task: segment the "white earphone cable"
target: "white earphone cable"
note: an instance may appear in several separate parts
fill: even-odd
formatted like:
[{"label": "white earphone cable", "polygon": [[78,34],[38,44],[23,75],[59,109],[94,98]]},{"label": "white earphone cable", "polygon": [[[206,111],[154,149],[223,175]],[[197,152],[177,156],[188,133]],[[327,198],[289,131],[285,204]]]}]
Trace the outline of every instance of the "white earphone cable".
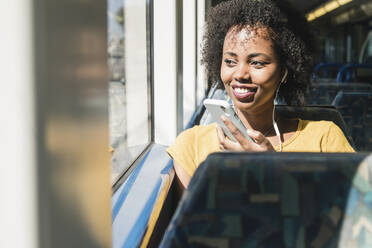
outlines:
[{"label": "white earphone cable", "polygon": [[280,87],[283,82],[285,82],[288,73],[288,69],[286,67],[285,72],[282,78],[276,91],[275,97],[273,101],[273,105],[274,105],[272,114],[272,118],[274,129],[279,141],[280,147],[280,152],[282,152],[283,146],[282,142],[281,137],[280,131],[276,121],[275,120],[275,110],[276,106],[275,101],[277,98]]},{"label": "white earphone cable", "polygon": [[276,92],[276,95],[274,99],[274,106],[272,114],[272,118],[274,129],[279,141],[280,147],[280,152],[282,152],[282,144],[281,135],[276,121],[275,120],[275,100],[277,96],[281,83],[280,84]]}]

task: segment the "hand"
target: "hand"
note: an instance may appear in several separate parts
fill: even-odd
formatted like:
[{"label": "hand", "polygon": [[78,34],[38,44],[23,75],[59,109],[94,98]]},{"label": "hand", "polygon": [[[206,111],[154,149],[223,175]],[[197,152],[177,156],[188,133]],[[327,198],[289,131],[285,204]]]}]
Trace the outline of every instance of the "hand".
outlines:
[{"label": "hand", "polygon": [[255,143],[248,139],[244,137],[244,136],[227,117],[221,116],[221,119],[233,135],[238,142],[230,141],[225,135],[221,127],[217,126],[217,134],[219,139],[220,145],[221,150],[242,151],[262,151],[260,152],[269,151],[275,151],[272,145],[268,139],[260,132],[255,130],[247,129],[247,133],[255,142]]}]

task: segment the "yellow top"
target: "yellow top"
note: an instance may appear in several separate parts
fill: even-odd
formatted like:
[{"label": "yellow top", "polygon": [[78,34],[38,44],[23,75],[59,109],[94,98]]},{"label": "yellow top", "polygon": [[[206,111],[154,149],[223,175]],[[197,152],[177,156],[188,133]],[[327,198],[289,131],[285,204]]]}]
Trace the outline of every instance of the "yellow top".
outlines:
[{"label": "yellow top", "polygon": [[[282,152],[355,152],[348,142],[341,129],[331,121],[319,121],[299,120],[298,127],[296,133],[283,143]],[[206,159],[208,155],[214,152],[220,152],[219,143],[216,128],[216,123],[205,126],[195,126],[182,132],[176,139],[173,145],[172,145],[166,150],[172,158],[176,161],[178,165],[182,167],[189,176],[192,176],[198,165]],[[273,147],[277,151],[281,150],[279,146]]]}]

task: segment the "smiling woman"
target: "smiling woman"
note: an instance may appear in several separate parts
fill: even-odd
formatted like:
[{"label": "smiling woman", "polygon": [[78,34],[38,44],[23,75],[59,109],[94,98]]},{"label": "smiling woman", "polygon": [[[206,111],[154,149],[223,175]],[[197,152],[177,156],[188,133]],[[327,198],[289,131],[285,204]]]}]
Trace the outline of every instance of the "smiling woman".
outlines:
[{"label": "smiling woman", "polygon": [[211,10],[208,16],[206,32],[204,38],[203,59],[209,78],[221,87],[224,87],[234,106],[237,114],[247,129],[247,133],[253,140],[248,139],[226,118],[221,118],[224,123],[234,136],[237,143],[227,138],[220,127],[215,124],[204,126],[196,126],[180,134],[173,145],[169,147],[167,151],[173,159],[177,176],[183,187],[187,187],[189,181],[197,167],[211,153],[223,150],[238,151],[259,151],[263,152],[274,151],[303,152],[350,152],[354,151],[338,126],[328,121],[315,121],[296,119],[291,119],[275,116],[275,101],[278,96],[285,100],[288,104],[301,103],[304,93],[310,82],[310,73],[312,66],[309,46],[310,36],[307,32],[305,19],[297,14],[292,9],[285,1],[267,0],[232,0],[220,4]]},{"label": "smiling woman", "polygon": [[[268,137],[273,129],[273,123],[270,117],[274,107],[273,102],[281,82],[285,83],[286,77],[286,70],[279,64],[279,60],[276,52],[273,48],[273,43],[270,37],[268,28],[254,28],[250,26],[243,26],[240,28],[233,26],[226,35],[223,47],[223,52],[220,76],[227,92],[234,104],[238,115],[247,129],[256,130],[266,135],[270,142],[259,137],[265,145],[264,150],[273,150],[272,144],[276,143],[275,137]],[[224,135],[219,130],[219,137],[223,147],[231,149],[234,144],[224,138]],[[296,130],[297,120],[288,120],[281,123],[287,125],[292,135]]]}]

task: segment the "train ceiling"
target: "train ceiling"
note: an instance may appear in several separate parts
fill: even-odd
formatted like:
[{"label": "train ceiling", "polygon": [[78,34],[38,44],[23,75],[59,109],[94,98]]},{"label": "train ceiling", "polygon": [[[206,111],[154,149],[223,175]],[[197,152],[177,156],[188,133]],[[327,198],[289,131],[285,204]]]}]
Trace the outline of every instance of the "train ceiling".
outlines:
[{"label": "train ceiling", "polygon": [[[366,19],[370,20],[372,16],[372,0],[287,0],[290,2],[301,12],[305,15],[319,8],[324,6],[329,3],[337,1],[337,5],[341,4],[342,6],[335,9],[321,16],[321,18],[316,18],[316,22],[320,20],[325,23],[341,24],[346,23],[351,23],[360,21],[364,21]],[[213,7],[217,4],[227,0],[210,0]]]},{"label": "train ceiling", "polygon": [[326,2],[328,1],[320,0],[287,0],[290,2],[303,13],[305,14],[306,13]]},{"label": "train ceiling", "polygon": [[[371,19],[372,13],[372,0],[288,0],[300,11],[305,15],[317,10],[321,9],[321,12],[326,9],[333,4],[333,6],[337,5],[338,6],[330,11],[324,11],[327,13],[322,14],[321,18],[316,18],[317,20],[330,21],[335,24],[340,24],[348,22],[355,22],[360,21],[366,19]],[[325,8],[323,7],[328,6]]]}]

